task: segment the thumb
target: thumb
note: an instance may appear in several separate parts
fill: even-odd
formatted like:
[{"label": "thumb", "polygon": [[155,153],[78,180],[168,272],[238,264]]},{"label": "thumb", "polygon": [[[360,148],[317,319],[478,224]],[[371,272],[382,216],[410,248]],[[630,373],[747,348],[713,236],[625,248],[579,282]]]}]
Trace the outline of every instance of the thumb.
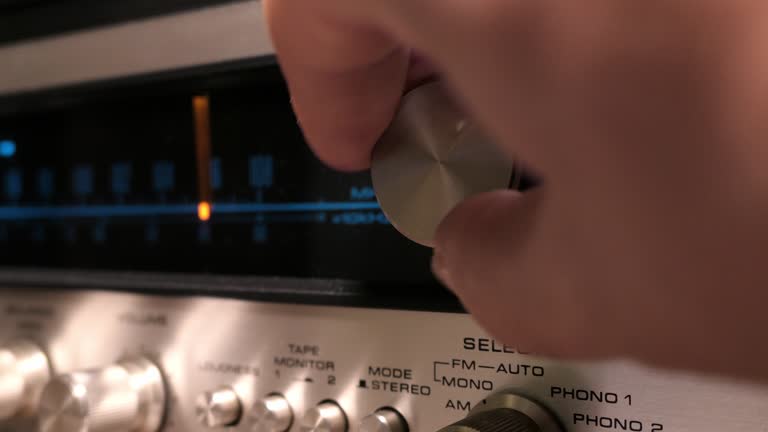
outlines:
[{"label": "thumb", "polygon": [[[601,314],[591,314],[604,299],[585,290],[578,290],[567,265],[563,267],[561,257],[569,255],[564,240],[567,236],[557,235],[558,226],[546,222],[549,204],[545,187],[524,193],[509,190],[492,192],[475,196],[456,207],[444,220],[438,230],[433,265],[436,276],[457,295],[479,324],[501,341],[524,351],[566,357],[605,356],[617,351],[598,334],[606,327],[596,321]],[[602,347],[595,346],[601,339]]]}]

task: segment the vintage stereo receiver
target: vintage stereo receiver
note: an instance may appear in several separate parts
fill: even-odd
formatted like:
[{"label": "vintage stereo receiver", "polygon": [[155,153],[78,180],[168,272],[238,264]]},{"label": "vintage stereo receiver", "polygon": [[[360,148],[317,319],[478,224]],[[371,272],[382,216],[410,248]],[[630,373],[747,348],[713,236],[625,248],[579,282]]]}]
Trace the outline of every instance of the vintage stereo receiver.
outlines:
[{"label": "vintage stereo receiver", "polygon": [[429,272],[430,250],[399,235],[382,212],[368,174],[337,173],[318,162],[302,140],[280,72],[272,57],[258,2],[129,2],[113,9],[89,0],[0,2],[0,132],[0,432],[200,432],[214,430],[237,432],[601,432],[762,432],[768,430],[768,388],[646,368],[629,362],[571,363],[542,358],[520,346],[504,345],[486,334]]}]

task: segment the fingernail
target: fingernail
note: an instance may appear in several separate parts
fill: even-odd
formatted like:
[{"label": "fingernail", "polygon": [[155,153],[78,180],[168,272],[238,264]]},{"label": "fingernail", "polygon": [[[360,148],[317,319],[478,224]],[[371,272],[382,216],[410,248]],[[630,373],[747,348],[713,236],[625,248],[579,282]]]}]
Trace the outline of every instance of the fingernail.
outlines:
[{"label": "fingernail", "polygon": [[446,287],[450,288],[450,276],[446,261],[444,256],[439,249],[434,249],[432,261],[432,272]]}]

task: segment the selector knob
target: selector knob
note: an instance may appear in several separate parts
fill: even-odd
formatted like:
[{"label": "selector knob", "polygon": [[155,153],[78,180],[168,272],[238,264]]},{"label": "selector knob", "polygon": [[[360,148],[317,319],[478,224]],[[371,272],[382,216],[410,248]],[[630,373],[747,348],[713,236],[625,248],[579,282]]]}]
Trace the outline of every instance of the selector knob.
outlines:
[{"label": "selector knob", "polygon": [[520,432],[565,432],[558,420],[545,408],[532,400],[510,392],[502,392],[492,396],[476,405],[464,419],[440,430],[439,432],[505,432],[509,431]]},{"label": "selector knob", "polygon": [[428,247],[433,247],[436,229],[443,219],[457,204],[478,193],[511,188],[520,189],[522,172],[477,125],[463,113],[457,101],[450,96],[439,82],[433,82],[416,88],[405,95],[398,112],[372,152],[371,173],[372,184],[382,211],[395,228],[412,241]]},{"label": "selector knob", "polygon": [[196,414],[199,421],[203,425],[211,428],[228,426],[233,425],[239,422],[242,412],[242,407],[240,399],[236,392],[227,386],[213,391],[205,392],[199,396],[196,402]]},{"label": "selector knob", "polygon": [[359,432],[408,432],[408,425],[404,418],[396,411],[390,408],[383,408],[365,417],[360,423]]},{"label": "selector knob", "polygon": [[41,394],[44,387],[51,375],[51,368],[46,354],[35,344],[25,341],[17,341],[0,348],[0,420],[5,420],[14,417],[26,417],[34,414]]},{"label": "selector knob", "polygon": [[46,386],[41,398],[39,410],[40,432],[158,432],[163,422],[167,395],[162,373],[155,364],[143,357],[125,360],[102,369],[89,370],[62,375],[55,378]]},{"label": "selector knob", "polygon": [[303,432],[346,432],[348,427],[348,423],[346,415],[340,406],[334,402],[327,401],[319,404],[305,413],[300,423],[300,430]]},{"label": "selector knob", "polygon": [[252,428],[252,432],[284,432],[289,429],[293,421],[293,412],[289,403],[282,395],[270,395],[258,401],[253,405],[251,418],[253,422]]}]

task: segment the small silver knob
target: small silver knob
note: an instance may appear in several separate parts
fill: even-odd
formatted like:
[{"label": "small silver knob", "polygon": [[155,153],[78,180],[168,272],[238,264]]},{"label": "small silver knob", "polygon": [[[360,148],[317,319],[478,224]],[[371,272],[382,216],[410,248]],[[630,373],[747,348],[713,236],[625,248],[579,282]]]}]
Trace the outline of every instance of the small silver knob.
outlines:
[{"label": "small silver knob", "polygon": [[205,426],[210,428],[230,426],[238,423],[241,417],[242,411],[242,405],[239,397],[235,391],[228,387],[223,387],[213,391],[209,391],[202,394],[196,399],[196,414],[199,422]]},{"label": "small silver knob", "polygon": [[251,429],[252,432],[284,432],[288,430],[293,422],[293,411],[288,401],[282,395],[270,395],[254,403],[252,410],[251,418],[253,423]]},{"label": "small silver knob", "polygon": [[39,420],[41,432],[158,432],[163,422],[167,395],[162,374],[156,365],[143,357],[125,360],[102,369],[89,370],[62,375],[55,378],[46,386],[40,401]]},{"label": "small silver knob", "polygon": [[340,406],[333,402],[327,401],[320,404],[307,411],[301,420],[300,425],[300,430],[304,432],[347,432],[348,423],[346,415]]},{"label": "small silver knob", "polygon": [[28,417],[35,413],[41,393],[51,374],[51,368],[46,354],[36,345],[27,341],[17,341],[0,348],[0,421],[16,417]]},{"label": "small silver knob", "polygon": [[407,423],[400,413],[393,409],[389,408],[384,408],[378,410],[364,418],[360,423],[359,432],[408,432],[408,427]]}]

